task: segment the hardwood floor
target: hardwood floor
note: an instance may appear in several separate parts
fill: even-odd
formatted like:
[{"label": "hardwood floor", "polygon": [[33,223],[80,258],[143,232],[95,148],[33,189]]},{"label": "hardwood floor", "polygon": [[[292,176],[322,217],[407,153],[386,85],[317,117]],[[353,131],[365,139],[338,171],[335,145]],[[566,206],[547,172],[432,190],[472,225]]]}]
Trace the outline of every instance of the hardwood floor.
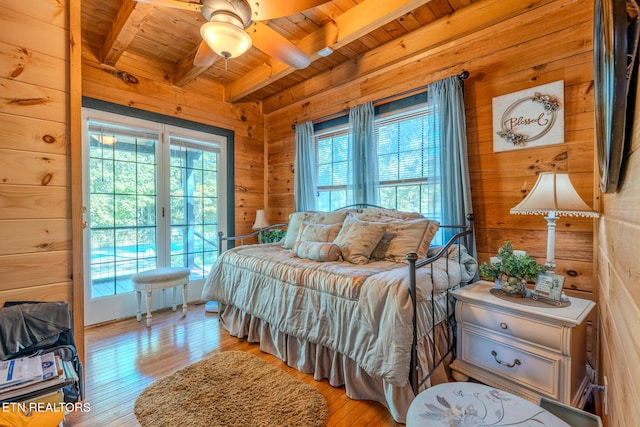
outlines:
[{"label": "hardwood floor", "polygon": [[330,408],[329,426],[397,426],[385,407],[376,402],[351,400],[345,395],[344,388],[331,387],[326,380],[316,382],[312,375],[302,373],[288,366],[275,357],[261,352],[258,345],[230,336],[218,322],[217,315],[205,313],[203,304],[190,306],[186,318],[182,318],[179,310],[175,312],[168,310],[153,313],[153,323],[151,328],[146,328],[144,319],[139,323],[134,318],[89,328],[85,330],[86,350],[84,363],[85,375],[85,411],[73,411],[66,416],[64,426],[140,426],[133,413],[135,401],[140,392],[155,380],[219,351],[239,350],[249,352],[278,367],[304,382],[313,385],[325,396]]}]

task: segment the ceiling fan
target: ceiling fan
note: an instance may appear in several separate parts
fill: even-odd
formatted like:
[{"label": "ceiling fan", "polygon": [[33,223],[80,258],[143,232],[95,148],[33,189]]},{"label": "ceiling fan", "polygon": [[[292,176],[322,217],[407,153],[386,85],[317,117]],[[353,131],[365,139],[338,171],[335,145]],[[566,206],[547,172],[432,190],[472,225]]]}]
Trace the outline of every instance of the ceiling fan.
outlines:
[{"label": "ceiling fan", "polygon": [[194,66],[210,66],[220,57],[227,59],[238,57],[244,53],[253,45],[265,53],[295,68],[301,69],[308,66],[312,60],[300,48],[260,21],[268,20],[286,16],[326,3],[329,0],[200,0],[200,3],[193,3],[177,0],[135,0],[150,4],[201,12],[207,22],[201,26],[200,32],[203,39],[199,46],[194,59]]}]

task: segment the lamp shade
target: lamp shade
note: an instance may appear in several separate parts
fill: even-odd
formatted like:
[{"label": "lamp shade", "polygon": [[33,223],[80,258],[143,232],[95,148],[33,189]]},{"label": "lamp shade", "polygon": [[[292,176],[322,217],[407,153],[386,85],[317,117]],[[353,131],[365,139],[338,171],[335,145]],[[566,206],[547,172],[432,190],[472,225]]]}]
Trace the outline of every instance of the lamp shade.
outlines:
[{"label": "lamp shade", "polygon": [[225,59],[237,57],[245,53],[252,45],[251,37],[239,26],[229,22],[211,21],[202,25],[200,31],[203,38],[213,51]]},{"label": "lamp shade", "polygon": [[574,188],[569,178],[568,174],[540,173],[534,186],[527,196],[516,206],[510,210],[510,214],[541,214],[545,215],[553,212],[557,217],[562,215],[569,216],[598,217],[599,213],[595,212],[583,201]]},{"label": "lamp shade", "polygon": [[256,219],[252,227],[254,230],[258,230],[269,226],[269,224],[264,210],[257,210],[256,215]]}]

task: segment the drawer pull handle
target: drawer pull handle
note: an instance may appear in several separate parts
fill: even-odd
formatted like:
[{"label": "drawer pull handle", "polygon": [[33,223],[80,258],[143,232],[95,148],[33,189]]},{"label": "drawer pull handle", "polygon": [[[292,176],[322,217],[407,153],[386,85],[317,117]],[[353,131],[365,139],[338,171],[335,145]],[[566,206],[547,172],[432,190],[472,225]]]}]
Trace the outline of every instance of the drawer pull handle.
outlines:
[{"label": "drawer pull handle", "polygon": [[503,329],[507,329],[508,327],[508,325],[506,323],[502,322],[501,321],[500,326]]},{"label": "drawer pull handle", "polygon": [[521,363],[519,359],[515,359],[513,363],[511,364],[510,364],[498,359],[497,356],[497,352],[493,350],[492,349],[491,353],[494,358],[496,361],[496,362],[509,368],[512,368],[516,366],[517,365],[521,365]]}]

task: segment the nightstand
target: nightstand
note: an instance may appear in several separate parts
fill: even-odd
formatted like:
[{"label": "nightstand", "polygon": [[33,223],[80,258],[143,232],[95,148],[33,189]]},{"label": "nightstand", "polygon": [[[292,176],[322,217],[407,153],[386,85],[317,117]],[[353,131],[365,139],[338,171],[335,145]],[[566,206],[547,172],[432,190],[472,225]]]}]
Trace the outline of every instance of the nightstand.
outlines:
[{"label": "nightstand", "polygon": [[457,357],[451,366],[456,380],[465,381],[471,377],[481,382],[536,402],[543,396],[571,406],[579,406],[581,397],[588,382],[586,375],[586,318],[595,305],[593,301],[571,297],[569,306],[563,307],[527,305],[528,301],[520,301],[516,298],[501,298],[490,293],[494,283],[481,281],[456,290],[452,293],[456,299],[455,317],[457,322]]}]

